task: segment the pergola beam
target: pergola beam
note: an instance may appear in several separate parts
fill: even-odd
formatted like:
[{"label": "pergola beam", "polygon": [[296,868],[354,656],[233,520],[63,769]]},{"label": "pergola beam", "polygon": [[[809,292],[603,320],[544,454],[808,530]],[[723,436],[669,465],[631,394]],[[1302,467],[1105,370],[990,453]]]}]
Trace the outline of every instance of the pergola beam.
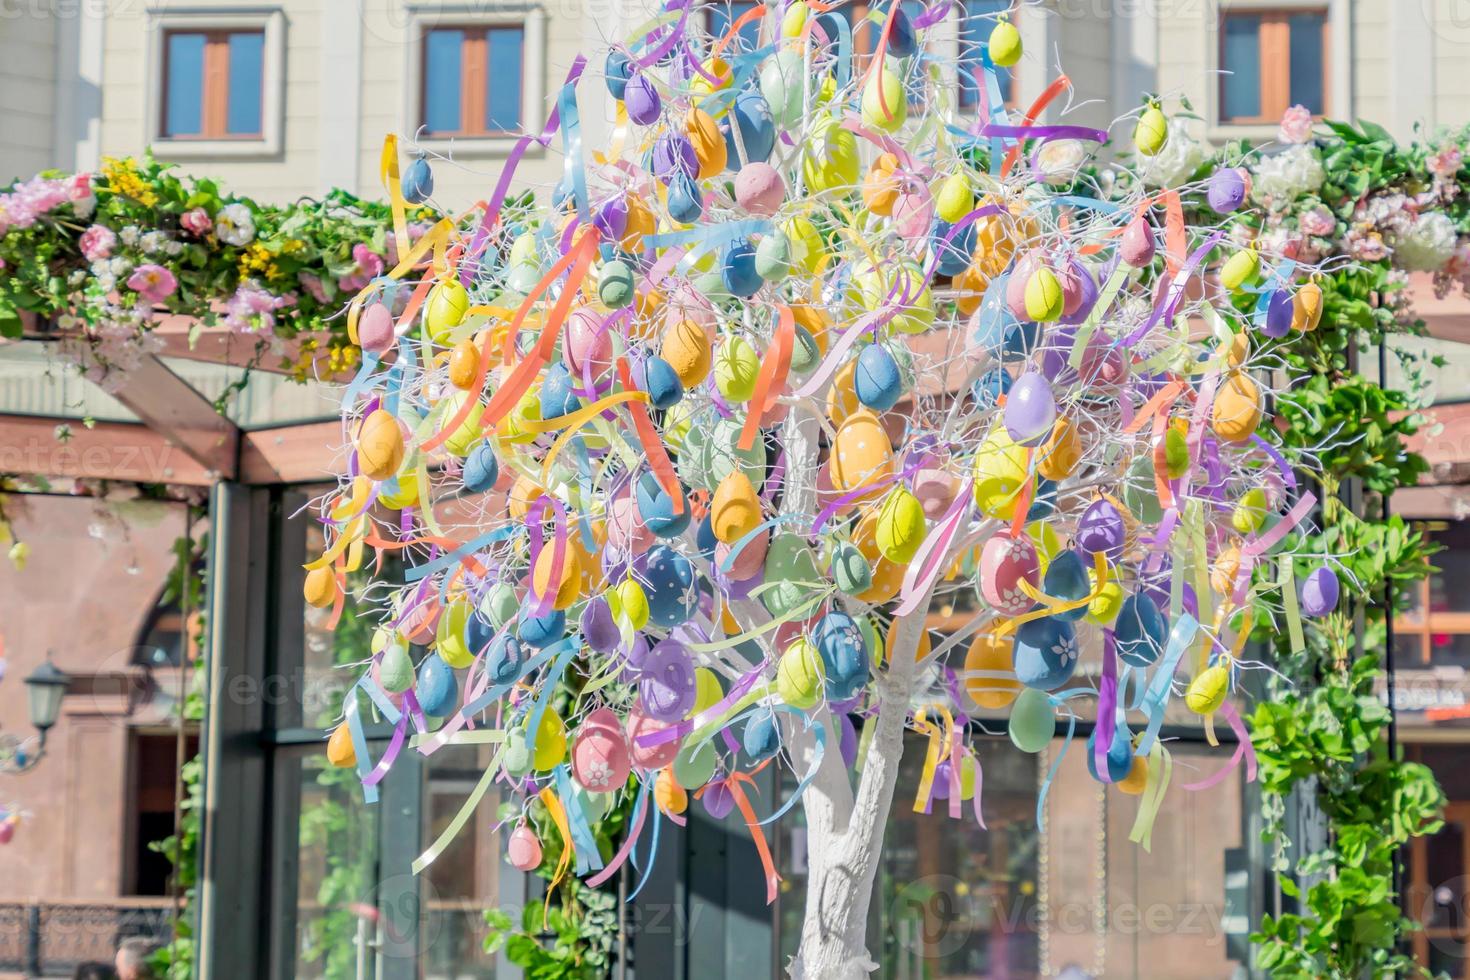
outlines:
[{"label": "pergola beam", "polygon": [[231,480],[236,476],[241,431],[227,418],[216,411],[215,406],[156,357],[151,355],[144,357],[137,367],[127,373],[126,383],[113,395],[147,426],[218,479]]},{"label": "pergola beam", "polygon": [[[94,479],[144,483],[162,483],[191,486],[210,486],[217,478],[209,469],[161,435],[140,424],[99,422],[89,427],[78,421],[36,416],[0,415],[0,471],[8,475],[59,479]],[[57,431],[60,424],[69,426],[70,437],[58,440]]]}]

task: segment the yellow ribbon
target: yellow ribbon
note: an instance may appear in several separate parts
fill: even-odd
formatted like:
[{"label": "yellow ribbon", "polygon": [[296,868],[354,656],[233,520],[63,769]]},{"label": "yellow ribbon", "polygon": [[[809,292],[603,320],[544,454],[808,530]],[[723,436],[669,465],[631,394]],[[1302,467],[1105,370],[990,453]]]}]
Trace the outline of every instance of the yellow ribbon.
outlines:
[{"label": "yellow ribbon", "polygon": [[927,734],[929,739],[924,766],[912,809],[917,813],[925,812],[932,788],[938,764],[952,740],[954,726],[953,717],[946,707],[939,705],[934,706],[942,716],[943,727],[929,723],[926,717],[926,709],[921,709],[915,714],[914,728],[922,734]]},{"label": "yellow ribbon", "polygon": [[1042,608],[1033,610],[1015,617],[1001,620],[992,631],[999,637],[1004,637],[1023,623],[1088,606],[1099,597],[1109,581],[1108,566],[1105,554],[1101,551],[1094,553],[1095,573],[1092,592],[1083,598],[1072,600],[1065,600],[1047,595],[1022,578],[1016,583],[1030,599],[1042,604]]}]

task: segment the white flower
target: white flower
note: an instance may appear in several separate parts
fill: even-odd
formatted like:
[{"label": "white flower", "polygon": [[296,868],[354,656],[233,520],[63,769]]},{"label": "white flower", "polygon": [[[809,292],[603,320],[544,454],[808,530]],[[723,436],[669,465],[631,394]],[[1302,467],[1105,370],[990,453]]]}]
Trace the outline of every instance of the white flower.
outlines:
[{"label": "white flower", "polygon": [[1140,162],[1140,176],[1148,186],[1163,188],[1172,187],[1189,180],[1204,162],[1206,146],[1182,131],[1171,132],[1170,137],[1159,153],[1152,157],[1142,158]]},{"label": "white flower", "polygon": [[214,218],[215,231],[219,240],[236,247],[243,246],[253,240],[256,231],[252,215],[247,205],[236,203],[221,208]]},{"label": "white flower", "polygon": [[124,227],[119,233],[119,237],[124,244],[130,247],[136,247],[140,236],[140,230],[135,226],[130,225]]},{"label": "white flower", "polygon": [[147,254],[154,254],[161,250],[164,246],[166,239],[163,233],[156,230],[152,230],[143,234],[140,241],[140,247]]},{"label": "white flower", "polygon": [[1075,637],[1061,637],[1052,647],[1052,653],[1057,657],[1059,665],[1064,668],[1079,657]]},{"label": "white flower", "polygon": [[1075,178],[1078,171],[1086,161],[1088,153],[1086,148],[1080,140],[1064,139],[1049,142],[1043,145],[1036,158],[1038,169],[1046,183],[1055,186],[1064,186],[1070,184]]},{"label": "white flower", "polygon": [[1421,214],[1406,234],[1398,238],[1394,245],[1393,257],[1396,265],[1406,270],[1431,272],[1439,270],[1454,256],[1457,245],[1457,233],[1453,221],[1445,213],[1436,211]]},{"label": "white flower", "polygon": [[1264,204],[1274,202],[1279,205],[1288,203],[1305,194],[1314,192],[1321,187],[1325,179],[1325,173],[1318,151],[1311,144],[1293,145],[1280,153],[1263,156],[1254,167],[1251,196],[1254,201]]}]

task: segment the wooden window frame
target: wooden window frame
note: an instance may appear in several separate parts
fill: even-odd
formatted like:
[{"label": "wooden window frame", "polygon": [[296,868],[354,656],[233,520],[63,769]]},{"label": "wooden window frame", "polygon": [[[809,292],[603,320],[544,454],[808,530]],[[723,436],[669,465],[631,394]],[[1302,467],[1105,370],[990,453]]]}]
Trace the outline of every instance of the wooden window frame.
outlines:
[{"label": "wooden window frame", "polygon": [[1231,77],[1221,72],[1216,95],[1218,124],[1222,126],[1255,126],[1276,124],[1293,104],[1290,91],[1290,17],[1308,14],[1320,14],[1323,19],[1321,44],[1323,111],[1313,116],[1320,120],[1330,113],[1333,76],[1331,53],[1331,25],[1330,6],[1324,5],[1307,7],[1228,7],[1219,12],[1217,64],[1224,66],[1227,22],[1232,19],[1255,19],[1260,21],[1259,63],[1260,83],[1260,114],[1253,116],[1227,116],[1224,111],[1226,89]]},{"label": "wooden window frame", "polygon": [[[446,23],[424,27],[419,40],[419,119],[428,138],[432,140],[462,139],[494,139],[518,135],[524,123],[523,115],[528,81],[528,28],[525,24],[497,23],[464,24]],[[428,130],[428,45],[431,34],[443,31],[457,31],[462,33],[460,87],[460,127],[457,131]],[[488,78],[488,42],[490,34],[499,31],[519,32],[521,53],[519,79],[520,105],[517,110],[519,128],[504,130],[489,129],[485,124],[487,109],[486,89]]]},{"label": "wooden window frame", "polygon": [[[163,33],[162,68],[158,128],[161,138],[173,141],[217,140],[222,141],[259,141],[264,139],[265,107],[267,96],[267,81],[265,67],[267,37],[265,27],[200,29],[179,26],[165,29]],[[175,36],[202,35],[205,40],[200,82],[201,90],[200,132],[192,134],[171,134],[167,128],[171,71],[170,42]],[[262,59],[259,97],[261,128],[251,133],[228,133],[228,114],[230,91],[230,41],[233,36],[254,35],[261,37]]]}]

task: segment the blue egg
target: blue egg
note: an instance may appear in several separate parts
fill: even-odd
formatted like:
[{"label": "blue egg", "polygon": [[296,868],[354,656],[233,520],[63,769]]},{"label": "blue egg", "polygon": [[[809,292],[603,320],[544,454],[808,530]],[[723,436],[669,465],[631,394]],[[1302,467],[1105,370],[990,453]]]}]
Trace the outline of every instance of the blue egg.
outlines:
[{"label": "blue egg", "polygon": [[690,224],[698,221],[703,212],[702,193],[693,178],[683,173],[678,173],[673,177],[668,186],[667,205],[670,215],[679,223]]},{"label": "blue egg", "polygon": [[671,365],[665,359],[652,354],[645,361],[643,367],[643,385],[653,407],[657,409],[668,409],[682,400],[684,396],[683,384]]},{"label": "blue egg", "polygon": [[1139,667],[1146,667],[1154,663],[1162,653],[1167,631],[1167,622],[1154,600],[1145,593],[1137,593],[1126,598],[1120,607],[1115,627],[1115,641],[1118,654],[1125,663]]},{"label": "blue egg", "polygon": [[979,309],[976,313],[967,338],[967,345],[972,352],[985,351],[998,356],[1004,342],[1006,328],[1009,322],[1014,319],[1001,299],[1005,294],[1008,276],[1003,275],[992,282]]},{"label": "blue egg", "polygon": [[1072,677],[1078,664],[1079,652],[1073,623],[1054,617],[1045,617],[1024,623],[1017,628],[1013,651],[1015,672],[1018,680],[1026,686],[1046,691],[1052,691],[1062,686]]},{"label": "blue egg", "polygon": [[[738,171],[744,162],[766,162],[775,147],[776,131],[769,105],[758,89],[752,88],[743,92],[737,97],[719,126],[725,139],[727,150],[727,170]],[[733,125],[738,125],[745,153],[742,158],[733,135]]]},{"label": "blue egg", "polygon": [[857,695],[868,682],[870,657],[867,644],[861,629],[852,617],[840,611],[827,613],[818,623],[813,640],[823,661],[827,698],[832,701],[846,701]]},{"label": "blue egg", "polygon": [[1005,327],[1001,355],[1002,361],[1011,362],[1026,360],[1039,346],[1043,332],[1041,324],[1035,322],[1012,319]]},{"label": "blue egg", "polygon": [[446,717],[453,712],[457,700],[458,688],[457,679],[454,672],[440,656],[431,652],[420,665],[414,690],[415,696],[425,714],[436,717]]},{"label": "blue egg", "polygon": [[500,636],[491,646],[486,655],[485,666],[487,674],[494,683],[500,685],[512,683],[518,678],[525,659],[521,643],[514,637],[507,633]]},{"label": "blue egg", "polygon": [[712,519],[707,515],[696,524],[695,542],[701,556],[708,560],[713,561],[719,541],[715,536],[712,527]]},{"label": "blue egg", "polygon": [[488,442],[480,442],[470,453],[463,463],[461,478],[463,487],[469,492],[479,493],[491,490],[498,478],[498,463],[491,446]]},{"label": "blue egg", "polygon": [[853,380],[855,393],[862,404],[877,411],[885,411],[897,403],[903,393],[903,379],[898,365],[891,352],[883,344],[873,343],[865,347],[858,356]]},{"label": "blue egg", "polygon": [[648,601],[651,624],[667,628],[677,626],[687,621],[697,611],[699,598],[694,567],[687,558],[665,545],[656,545],[648,550],[642,584]]},{"label": "blue egg", "polygon": [[622,101],[624,97],[627,84],[633,73],[633,65],[631,59],[624,53],[615,49],[608,52],[604,67],[605,81],[609,92],[615,100]]},{"label": "blue egg", "polygon": [[[1109,782],[1116,783],[1126,778],[1132,768],[1134,755],[1132,736],[1124,719],[1120,716],[1116,722],[1112,741],[1106,754],[1106,762]],[[1086,756],[1089,773],[1096,780],[1101,781],[1096,766],[1095,748],[1099,730],[1095,728],[1087,741]]]},{"label": "blue egg", "polygon": [[760,763],[777,754],[781,745],[780,734],[776,724],[775,713],[769,710],[758,711],[748,716],[744,724],[741,743],[744,753],[752,765]]},{"label": "blue egg", "polygon": [[738,237],[731,241],[724,250],[721,261],[721,279],[726,289],[733,295],[740,298],[747,298],[754,295],[764,282],[756,269],[756,249],[747,237]]},{"label": "blue egg", "polygon": [[931,231],[931,247],[937,254],[936,271],[943,276],[955,276],[961,273],[970,263],[976,242],[976,224],[972,221],[946,243],[945,239],[951,232],[952,224],[936,218]]},{"label": "blue egg", "polygon": [[1058,488],[1056,482],[1039,476],[1033,497],[1027,512],[1027,521],[1042,520],[1055,512],[1058,493]]},{"label": "blue egg", "polygon": [[998,403],[1000,396],[1009,392],[1013,383],[1011,376],[1002,367],[996,367],[989,370],[976,380],[972,386],[972,393],[979,407],[983,409],[993,407]]},{"label": "blue egg", "polygon": [[561,640],[565,634],[565,613],[560,610],[554,610],[542,616],[536,617],[523,615],[519,620],[517,634],[521,642],[535,649],[543,649]]},{"label": "blue egg", "polygon": [[[1053,597],[1070,601],[1079,600],[1091,595],[1091,586],[1086,565],[1077,552],[1069,549],[1059,552],[1050,562],[1043,583],[1043,593]],[[1053,618],[1074,622],[1081,619],[1087,612],[1087,605],[1075,609],[1053,614]]]},{"label": "blue egg", "polygon": [[898,58],[906,58],[912,56],[917,49],[915,28],[904,9],[900,7],[894,14],[888,36],[887,53]]},{"label": "blue egg", "polygon": [[636,485],[636,503],[639,514],[647,527],[658,537],[669,538],[681,535],[691,522],[690,507],[686,504],[679,515],[674,514],[673,499],[651,472],[644,472],[638,479]]},{"label": "blue egg", "polygon": [[467,647],[473,654],[478,654],[485,649],[496,634],[496,628],[487,617],[483,615],[477,610],[466,619],[464,630],[464,640]]},{"label": "blue egg", "polygon": [[547,368],[539,393],[539,402],[542,419],[554,419],[571,414],[582,407],[581,401],[574,391],[574,381],[564,364],[557,362]]},{"label": "blue egg", "polygon": [[433,195],[433,178],[429,163],[424,157],[418,157],[409,166],[403,175],[400,184],[401,193],[406,201],[412,204],[422,204]]}]

